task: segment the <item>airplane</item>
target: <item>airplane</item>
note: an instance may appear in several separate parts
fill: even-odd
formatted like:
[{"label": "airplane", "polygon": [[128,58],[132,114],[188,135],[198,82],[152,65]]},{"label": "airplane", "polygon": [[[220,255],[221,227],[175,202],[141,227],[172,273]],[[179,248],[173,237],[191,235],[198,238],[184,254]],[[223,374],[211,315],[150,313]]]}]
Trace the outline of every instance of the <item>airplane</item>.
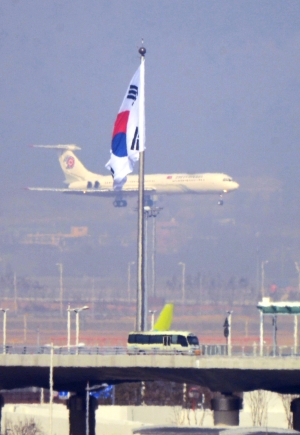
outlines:
[{"label": "airplane", "polygon": [[[138,175],[128,175],[127,180],[122,190],[114,190],[113,185],[113,179],[111,175],[101,175],[88,171],[73,152],[82,149],[74,144],[67,145],[31,145],[31,147],[38,148],[56,149],[58,153],[60,165],[65,176],[65,183],[69,186],[66,188],[41,188],[29,187],[28,190],[35,191],[52,191],[73,194],[111,197],[115,198],[112,204],[116,207],[127,207],[127,202],[124,197],[137,195],[138,187]],[[170,173],[168,174],[146,174],[144,180],[144,192],[145,206],[152,206],[154,202],[151,195],[162,194],[219,194],[218,205],[223,205],[223,194],[236,190],[240,185],[226,174],[220,173],[197,173],[193,174],[181,173]]]}]

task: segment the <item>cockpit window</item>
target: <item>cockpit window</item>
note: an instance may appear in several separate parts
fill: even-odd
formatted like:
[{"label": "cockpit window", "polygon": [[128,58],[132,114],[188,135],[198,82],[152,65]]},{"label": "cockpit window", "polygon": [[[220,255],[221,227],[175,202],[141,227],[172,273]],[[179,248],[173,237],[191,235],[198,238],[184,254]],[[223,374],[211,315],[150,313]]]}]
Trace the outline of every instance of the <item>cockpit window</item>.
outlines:
[{"label": "cockpit window", "polygon": [[232,181],[232,178],[224,178],[223,181]]}]

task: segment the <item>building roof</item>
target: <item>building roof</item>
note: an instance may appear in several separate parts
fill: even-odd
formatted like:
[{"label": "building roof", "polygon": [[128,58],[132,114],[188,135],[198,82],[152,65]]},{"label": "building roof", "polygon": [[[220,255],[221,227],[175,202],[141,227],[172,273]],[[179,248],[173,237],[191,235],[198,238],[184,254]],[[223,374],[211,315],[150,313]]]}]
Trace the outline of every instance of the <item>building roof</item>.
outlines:
[{"label": "building roof", "polygon": [[262,301],[257,304],[257,308],[264,314],[287,314],[300,315],[300,301],[296,301],[292,302],[288,301],[274,302],[270,300],[272,299],[264,297]]}]

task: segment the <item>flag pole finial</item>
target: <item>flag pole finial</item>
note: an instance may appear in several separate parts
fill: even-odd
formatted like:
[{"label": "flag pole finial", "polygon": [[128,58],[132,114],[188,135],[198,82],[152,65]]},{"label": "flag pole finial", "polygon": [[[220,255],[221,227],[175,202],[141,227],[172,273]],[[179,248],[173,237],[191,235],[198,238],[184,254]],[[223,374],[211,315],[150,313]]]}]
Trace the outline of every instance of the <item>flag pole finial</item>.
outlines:
[{"label": "flag pole finial", "polygon": [[144,57],[146,53],[146,49],[143,45],[142,47],[140,47],[138,51],[141,56]]}]

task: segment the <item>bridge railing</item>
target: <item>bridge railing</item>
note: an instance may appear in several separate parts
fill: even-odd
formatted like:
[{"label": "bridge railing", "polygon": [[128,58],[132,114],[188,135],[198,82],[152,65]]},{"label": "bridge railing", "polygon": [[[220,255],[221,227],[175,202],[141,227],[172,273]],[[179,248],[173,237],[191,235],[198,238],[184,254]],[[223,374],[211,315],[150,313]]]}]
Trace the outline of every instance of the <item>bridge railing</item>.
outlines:
[{"label": "bridge railing", "polygon": [[[224,344],[204,344],[200,345],[200,355],[203,357],[259,357],[300,357],[300,346],[296,349],[292,346],[278,346],[274,348],[271,346],[264,346],[261,353],[261,348],[255,343],[252,345],[243,346],[237,345],[233,345],[229,347]],[[185,355],[195,355],[189,351],[182,351],[153,348],[149,350],[133,349],[128,351],[127,347],[91,346],[68,347],[64,346],[60,347],[56,346],[53,349],[53,353],[59,355],[74,355],[79,354],[90,355],[123,355],[127,354],[132,355],[146,354],[151,355],[165,355],[169,354],[176,355],[180,354]],[[13,346],[7,345],[2,353],[11,354],[51,354],[51,346],[25,346],[15,345]],[[1,346],[0,353],[1,354]]]},{"label": "bridge railing", "polygon": [[249,345],[245,346],[237,345],[228,346],[224,344],[208,345],[203,344],[201,347],[201,355],[206,356],[222,356],[257,357],[263,356],[264,357],[300,357],[300,347],[295,348],[294,346],[279,346],[265,345],[262,350],[257,343],[253,343],[253,345]]}]

